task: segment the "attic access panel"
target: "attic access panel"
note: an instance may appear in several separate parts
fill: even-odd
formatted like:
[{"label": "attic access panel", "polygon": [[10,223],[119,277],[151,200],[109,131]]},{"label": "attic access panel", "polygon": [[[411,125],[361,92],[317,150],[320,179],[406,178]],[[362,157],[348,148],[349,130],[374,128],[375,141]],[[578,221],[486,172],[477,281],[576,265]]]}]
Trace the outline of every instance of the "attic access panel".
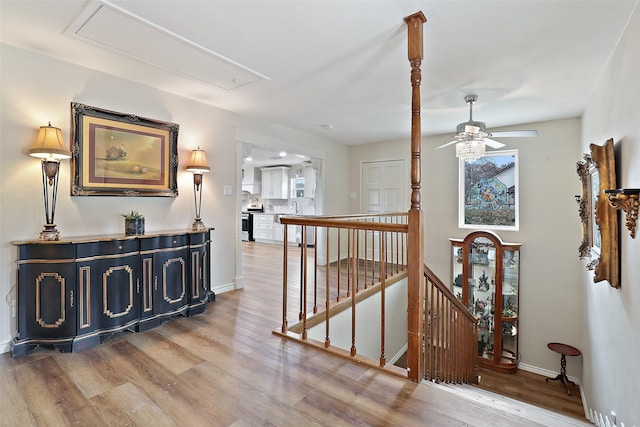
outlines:
[{"label": "attic access panel", "polygon": [[225,90],[231,90],[261,80],[269,78],[212,50],[130,12],[123,8],[104,1],[92,1],[73,22],[66,33],[115,52],[170,72],[208,83]]}]

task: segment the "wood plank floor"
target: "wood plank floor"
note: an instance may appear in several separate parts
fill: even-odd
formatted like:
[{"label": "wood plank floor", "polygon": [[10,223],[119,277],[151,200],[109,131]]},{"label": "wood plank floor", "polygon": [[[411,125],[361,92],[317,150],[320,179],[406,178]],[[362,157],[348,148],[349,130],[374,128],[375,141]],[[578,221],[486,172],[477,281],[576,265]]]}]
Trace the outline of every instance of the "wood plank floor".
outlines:
[{"label": "wood plank floor", "polygon": [[544,382],[546,377],[519,369],[515,374],[502,374],[486,369],[480,368],[481,379],[479,388],[511,398],[568,415],[580,419],[585,420],[583,404],[580,395],[580,390],[578,386],[570,388],[572,395],[568,395],[564,386],[557,381]]},{"label": "wood plank floor", "polygon": [[[266,247],[245,244],[245,289],[219,295],[203,314],[189,318],[177,318],[149,331],[115,336],[98,347],[72,354],[39,348],[23,358],[13,359],[8,353],[0,356],[0,426],[7,426],[221,426],[298,426],[321,425],[422,426],[545,426],[518,415],[460,397],[426,384],[416,384],[272,335],[271,331],[280,326],[281,309],[281,263],[275,262]],[[279,254],[282,248],[273,248]]]}]

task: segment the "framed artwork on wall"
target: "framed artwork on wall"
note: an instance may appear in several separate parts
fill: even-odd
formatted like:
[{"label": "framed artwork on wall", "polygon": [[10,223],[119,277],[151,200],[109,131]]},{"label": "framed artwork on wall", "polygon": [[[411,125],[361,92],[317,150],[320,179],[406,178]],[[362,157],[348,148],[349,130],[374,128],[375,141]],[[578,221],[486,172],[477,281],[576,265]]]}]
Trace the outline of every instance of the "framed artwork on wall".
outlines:
[{"label": "framed artwork on wall", "polygon": [[177,145],[179,125],[102,109],[78,103],[71,103],[72,125],[71,133],[72,153],[71,196],[165,196],[174,197],[178,196],[177,183],[177,168],[178,164]]},{"label": "framed artwork on wall", "polygon": [[474,162],[467,162],[459,159],[459,228],[503,230],[518,230],[519,226],[518,150],[490,151]]},{"label": "framed artwork on wall", "polygon": [[601,146],[590,144],[590,153],[583,154],[583,160],[577,163],[577,172],[582,184],[582,194],[575,197],[579,207],[579,216],[582,222],[583,238],[578,249],[578,258],[587,260],[587,270],[594,270],[594,282],[608,281],[611,286],[616,288],[620,286],[619,268],[618,227],[618,214],[616,209],[610,206],[604,191],[609,189],[616,188],[615,161],[614,144],[613,139],[609,139]]}]

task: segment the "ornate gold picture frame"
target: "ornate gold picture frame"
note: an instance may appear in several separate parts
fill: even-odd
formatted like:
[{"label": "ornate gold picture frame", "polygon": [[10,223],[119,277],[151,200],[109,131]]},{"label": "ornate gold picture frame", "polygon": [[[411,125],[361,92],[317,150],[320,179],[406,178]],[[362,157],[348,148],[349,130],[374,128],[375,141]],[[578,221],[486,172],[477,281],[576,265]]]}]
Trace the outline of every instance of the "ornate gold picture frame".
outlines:
[{"label": "ornate gold picture frame", "polygon": [[71,103],[72,123],[72,177],[71,196],[165,196],[174,197],[178,196],[177,183],[177,169],[178,161],[177,150],[178,124],[149,119],[129,114],[120,113],[78,103]]},{"label": "ornate gold picture frame", "polygon": [[584,154],[583,161],[577,162],[577,172],[582,182],[582,196],[576,196],[579,206],[579,214],[583,228],[583,239],[578,249],[579,258],[588,260],[587,269],[594,270],[594,282],[608,281],[611,286],[616,288],[620,287],[618,233],[618,212],[609,205],[604,190],[616,188],[615,160],[614,145],[613,139],[609,139],[601,146],[590,144],[590,153]]}]

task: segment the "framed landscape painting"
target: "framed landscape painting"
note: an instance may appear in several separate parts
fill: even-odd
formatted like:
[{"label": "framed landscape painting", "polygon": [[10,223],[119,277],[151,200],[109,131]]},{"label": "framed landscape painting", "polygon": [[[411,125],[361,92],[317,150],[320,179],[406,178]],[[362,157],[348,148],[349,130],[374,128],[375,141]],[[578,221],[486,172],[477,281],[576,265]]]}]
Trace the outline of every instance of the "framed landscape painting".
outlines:
[{"label": "framed landscape painting", "polygon": [[177,196],[177,168],[178,164],[177,141],[179,126],[174,123],[164,122],[101,109],[77,103],[71,103],[72,123],[72,178],[71,194],[75,196],[100,195],[105,196]]},{"label": "framed landscape painting", "polygon": [[518,150],[490,151],[474,162],[459,161],[459,228],[503,230],[518,230],[519,226]]}]

